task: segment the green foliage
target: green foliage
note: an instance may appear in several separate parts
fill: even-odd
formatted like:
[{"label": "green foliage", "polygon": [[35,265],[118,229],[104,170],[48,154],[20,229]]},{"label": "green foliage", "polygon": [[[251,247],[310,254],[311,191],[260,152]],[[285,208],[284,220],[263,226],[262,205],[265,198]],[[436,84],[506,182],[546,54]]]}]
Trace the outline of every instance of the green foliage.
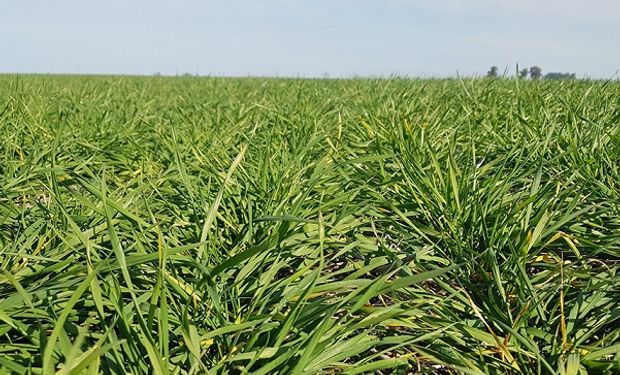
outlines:
[{"label": "green foliage", "polygon": [[620,110],[620,87],[616,83],[480,80],[326,80],[1,76],[0,81],[0,333],[0,372],[28,373],[283,374],[420,372],[425,373],[608,373],[620,370]]}]

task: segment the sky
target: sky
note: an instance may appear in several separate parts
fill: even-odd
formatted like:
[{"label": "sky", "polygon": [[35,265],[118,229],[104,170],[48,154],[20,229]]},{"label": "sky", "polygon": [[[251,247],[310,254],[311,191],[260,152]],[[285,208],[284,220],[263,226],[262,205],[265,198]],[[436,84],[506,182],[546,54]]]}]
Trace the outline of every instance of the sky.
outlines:
[{"label": "sky", "polygon": [[293,76],[316,77],[384,76],[395,75],[416,77],[483,76],[492,64],[512,75],[517,63],[521,67],[540,66],[544,72],[575,72],[579,77],[618,78],[620,67],[620,0],[293,0],[0,0],[0,72],[10,73],[159,74],[165,75],[190,74],[225,76]]}]

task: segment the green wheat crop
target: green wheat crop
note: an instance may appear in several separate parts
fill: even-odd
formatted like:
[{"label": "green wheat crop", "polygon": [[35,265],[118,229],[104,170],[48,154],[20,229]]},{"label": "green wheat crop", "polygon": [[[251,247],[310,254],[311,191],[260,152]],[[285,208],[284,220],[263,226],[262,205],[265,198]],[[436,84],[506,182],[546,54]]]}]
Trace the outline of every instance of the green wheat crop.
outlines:
[{"label": "green wheat crop", "polygon": [[345,373],[583,374],[620,372],[620,84],[612,82],[531,82],[512,80],[319,80],[122,77],[0,76],[0,373],[306,374]]}]

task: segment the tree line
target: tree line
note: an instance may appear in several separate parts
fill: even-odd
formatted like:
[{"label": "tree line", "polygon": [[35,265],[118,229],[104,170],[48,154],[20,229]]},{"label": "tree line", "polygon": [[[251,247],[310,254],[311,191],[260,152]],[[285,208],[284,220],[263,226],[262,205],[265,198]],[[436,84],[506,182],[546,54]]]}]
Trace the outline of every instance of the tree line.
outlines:
[{"label": "tree line", "polygon": [[[533,80],[545,79],[556,80],[567,80],[576,79],[576,73],[550,72],[543,76],[541,67],[535,66],[531,67],[522,69],[518,71],[518,75],[520,79],[527,79],[528,77]],[[497,66],[492,66],[487,73],[486,78],[499,78],[499,71]]]}]

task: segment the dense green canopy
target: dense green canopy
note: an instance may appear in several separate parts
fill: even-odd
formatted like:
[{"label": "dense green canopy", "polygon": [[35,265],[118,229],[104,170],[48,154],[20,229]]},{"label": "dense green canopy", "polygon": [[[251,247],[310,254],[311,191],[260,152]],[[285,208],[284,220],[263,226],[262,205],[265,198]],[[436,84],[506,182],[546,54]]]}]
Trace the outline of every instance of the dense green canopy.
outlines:
[{"label": "dense green canopy", "polygon": [[133,77],[1,76],[0,87],[0,371],[41,373],[44,369],[70,373],[196,373],[231,374],[387,373],[396,366],[403,371],[437,373],[573,373],[578,370],[619,371],[620,358],[620,86],[616,83],[577,81],[461,80],[314,80]]}]

